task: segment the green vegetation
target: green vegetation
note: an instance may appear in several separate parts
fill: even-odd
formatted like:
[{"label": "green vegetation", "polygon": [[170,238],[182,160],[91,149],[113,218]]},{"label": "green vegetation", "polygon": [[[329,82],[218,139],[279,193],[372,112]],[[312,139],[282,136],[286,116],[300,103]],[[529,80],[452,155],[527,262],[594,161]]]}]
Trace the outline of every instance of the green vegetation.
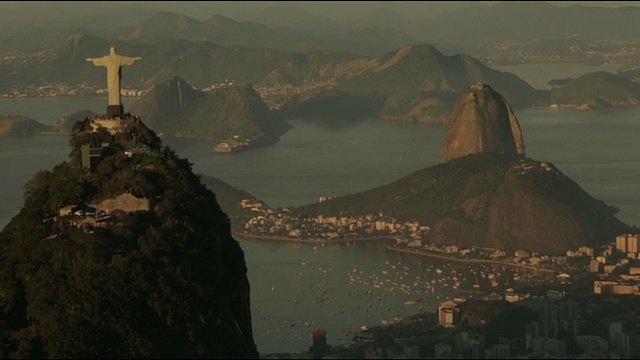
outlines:
[{"label": "green vegetation", "polygon": [[486,346],[491,346],[499,343],[499,338],[505,338],[513,341],[517,341],[525,338],[526,325],[535,321],[539,321],[539,315],[524,305],[519,305],[504,301],[467,300],[460,305],[461,329],[482,329],[486,337]]},{"label": "green vegetation", "polygon": [[195,105],[184,109],[184,118],[188,119],[183,128],[178,131],[179,136],[201,136],[206,133],[210,138],[220,141],[230,139],[237,134],[240,139],[259,139],[263,137],[278,137],[288,130],[289,126],[271,113],[264,102],[251,86],[245,85],[238,85],[218,90],[201,98]]},{"label": "green vegetation", "polygon": [[593,108],[621,105],[635,105],[640,104],[640,85],[617,75],[603,71],[585,74],[561,87],[556,89],[551,92],[551,102],[564,105],[577,105],[586,104]]},{"label": "green vegetation", "polygon": [[221,208],[232,220],[232,225],[244,225],[244,222],[240,221],[234,222],[234,218],[245,218],[247,219],[255,216],[255,212],[248,208],[244,208],[240,205],[240,201],[244,199],[249,199],[256,202],[258,200],[252,195],[243,190],[238,189],[219,179],[213,177],[201,175],[201,182],[216,195],[217,202]]},{"label": "green vegetation", "polygon": [[357,194],[344,196],[320,203],[299,207],[294,210],[307,218],[322,214],[328,216],[344,216],[382,213],[386,216],[431,226],[429,240],[438,244],[466,246],[476,245],[512,251],[522,249],[550,254],[562,254],[583,245],[598,246],[614,239],[617,234],[629,231],[629,227],[614,217],[615,209],[587,194],[580,186],[563,175],[551,164],[528,159],[509,160],[493,153],[478,153],[420,170],[394,182]]},{"label": "green vegetation", "polygon": [[387,100],[378,112],[378,116],[388,119],[407,121],[435,121],[440,122],[449,115],[452,106],[458,95],[470,85],[480,82],[488,84],[508,98],[513,105],[529,105],[539,100],[540,96],[533,88],[511,73],[502,73],[485,66],[471,57],[462,55],[445,56],[432,46],[427,45],[405,46],[381,57],[346,61],[344,68],[355,69],[345,74],[336,87],[348,93],[362,95],[377,93],[387,95]]},{"label": "green vegetation", "polygon": [[12,115],[6,116],[0,116],[0,137],[19,136],[29,136],[44,132],[52,131],[50,126],[43,124],[31,119],[21,116]]},{"label": "green vegetation", "polygon": [[[126,132],[113,136],[105,131],[91,133],[82,131],[85,124],[77,124],[70,143],[72,149],[69,159],[50,170],[39,171],[25,186],[25,205],[0,234],[0,357],[27,358],[258,358],[252,335],[248,284],[243,252],[231,235],[229,220],[217,204],[215,195],[205,187],[191,169],[191,164],[167,147],[163,147],[153,131],[138,122],[129,126]],[[124,193],[152,199],[152,210],[137,212],[114,211],[110,216],[110,227],[96,227],[91,233],[72,226],[62,226],[57,213],[61,205],[86,204],[115,196]],[[93,173],[85,173],[80,166],[79,144],[97,142],[110,144]],[[143,142],[149,147],[150,153],[125,156],[120,146]]]},{"label": "green vegetation", "polygon": [[[462,199],[479,193],[492,190],[494,186],[494,176],[500,176],[508,166],[508,162],[497,155],[488,154],[473,155],[450,162],[419,170],[403,178],[386,185],[369,190],[363,193],[343,196],[321,203],[308,205],[296,208],[296,211],[306,216],[329,215],[353,215],[382,212],[386,215],[407,221],[418,221],[425,224],[432,224],[449,212],[453,205],[459,203]],[[469,181],[477,174],[474,179],[482,179],[477,183]],[[490,187],[484,187],[484,177]],[[482,175],[482,170],[486,170],[487,175]]]},{"label": "green vegetation", "polygon": [[272,143],[277,141],[290,127],[286,122],[270,111],[260,96],[250,85],[234,85],[218,89],[207,93],[194,89],[185,81],[179,78],[173,78],[154,87],[152,91],[140,100],[132,107],[131,112],[149,121],[150,125],[158,131],[170,136],[195,137],[219,141],[227,141],[237,136],[240,141],[250,140],[254,143]]}]

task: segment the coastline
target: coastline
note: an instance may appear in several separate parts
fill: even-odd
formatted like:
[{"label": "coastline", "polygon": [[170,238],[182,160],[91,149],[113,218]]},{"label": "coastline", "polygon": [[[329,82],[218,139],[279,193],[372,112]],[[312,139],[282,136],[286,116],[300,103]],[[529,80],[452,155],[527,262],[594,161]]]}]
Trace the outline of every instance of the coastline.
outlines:
[{"label": "coastline", "polygon": [[340,239],[329,240],[313,239],[302,239],[291,237],[281,236],[263,235],[259,235],[251,234],[243,232],[236,231],[232,231],[232,235],[235,236],[261,240],[273,241],[292,242],[297,243],[320,244],[341,244],[353,242],[370,241],[388,240],[392,240],[395,238],[387,236],[367,237],[362,238]]},{"label": "coastline", "polygon": [[[516,267],[523,269],[551,274],[556,272],[552,269],[540,268],[532,266],[494,260],[476,259],[463,259],[450,256],[398,248],[390,245],[386,245],[385,250],[400,252],[413,255],[424,256],[463,263],[472,264],[481,264]],[[270,241],[315,244],[341,244],[353,242],[366,241],[395,240],[390,236],[384,236],[344,239],[324,240],[302,239],[284,236],[262,235],[257,235],[236,231],[232,231],[232,236],[242,237],[252,239]]]},{"label": "coastline", "polygon": [[398,248],[390,246],[385,246],[386,250],[394,251],[417,255],[432,257],[450,261],[453,261],[465,263],[474,263],[494,265],[507,266],[522,268],[529,270],[539,271],[549,273],[555,273],[555,270],[542,268],[514,263],[504,262],[494,260],[474,259],[462,259],[449,256],[403,249]]}]

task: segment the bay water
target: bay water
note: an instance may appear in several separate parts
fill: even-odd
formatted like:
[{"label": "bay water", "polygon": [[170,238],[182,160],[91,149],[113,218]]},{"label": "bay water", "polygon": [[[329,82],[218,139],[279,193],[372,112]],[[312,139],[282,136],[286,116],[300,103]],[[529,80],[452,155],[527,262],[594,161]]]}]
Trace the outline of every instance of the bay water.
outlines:
[{"label": "bay water", "polygon": [[[318,327],[327,329],[329,344],[347,343],[360,326],[373,326],[422,311],[435,310],[439,302],[448,298],[464,296],[452,289],[472,291],[474,283],[486,281],[489,274],[505,273],[505,269],[491,269],[478,265],[463,268],[445,261],[384,251],[384,243],[357,243],[321,246],[270,242],[238,238],[245,253],[251,290],[251,302],[255,340],[261,353],[306,351],[311,344],[311,332]],[[320,196],[350,194],[386,184],[420,169],[437,164],[444,132],[444,127],[368,120],[337,128],[300,120],[292,120],[293,129],[272,146],[231,155],[214,153],[212,142],[189,139],[163,139],[167,144],[192,163],[194,172],[216,177],[253,194],[272,207],[295,206],[316,202]],[[621,209],[617,217],[629,224],[640,225],[640,109],[620,109],[584,112],[564,109],[516,109],[515,113],[521,124],[527,155],[533,159],[551,162],[593,196]],[[42,135],[22,138],[0,138],[0,163],[5,170],[0,178],[0,228],[5,226],[23,205],[22,187],[38,170],[51,168],[66,158],[70,150],[67,136]],[[0,101],[0,114],[19,114],[50,123],[65,115],[84,109],[103,112],[106,99],[23,99]]]}]

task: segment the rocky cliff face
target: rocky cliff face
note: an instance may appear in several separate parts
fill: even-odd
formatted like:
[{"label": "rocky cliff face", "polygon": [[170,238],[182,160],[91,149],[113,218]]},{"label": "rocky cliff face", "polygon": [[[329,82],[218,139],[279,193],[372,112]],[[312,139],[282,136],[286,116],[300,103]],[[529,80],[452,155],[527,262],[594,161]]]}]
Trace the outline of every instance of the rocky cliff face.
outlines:
[{"label": "rocky cliff face", "polygon": [[487,85],[478,84],[470,87],[457,100],[453,108],[441,151],[441,163],[476,153],[489,152],[504,155],[508,158],[525,157],[524,142],[518,121],[510,106],[504,98]]}]

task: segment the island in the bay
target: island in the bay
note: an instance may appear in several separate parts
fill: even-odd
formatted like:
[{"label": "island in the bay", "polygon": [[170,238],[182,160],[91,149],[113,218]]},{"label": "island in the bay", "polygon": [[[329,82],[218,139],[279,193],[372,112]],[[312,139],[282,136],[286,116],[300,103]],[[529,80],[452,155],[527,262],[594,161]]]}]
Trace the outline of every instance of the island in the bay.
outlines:
[{"label": "island in the bay", "polygon": [[271,111],[257,92],[249,85],[230,84],[202,91],[195,88],[181,78],[173,78],[157,85],[132,106],[131,113],[141,117],[156,131],[170,137],[180,137],[197,138],[214,141],[215,145],[214,150],[219,153],[230,153],[273,144],[292,127],[279,116]]}]

